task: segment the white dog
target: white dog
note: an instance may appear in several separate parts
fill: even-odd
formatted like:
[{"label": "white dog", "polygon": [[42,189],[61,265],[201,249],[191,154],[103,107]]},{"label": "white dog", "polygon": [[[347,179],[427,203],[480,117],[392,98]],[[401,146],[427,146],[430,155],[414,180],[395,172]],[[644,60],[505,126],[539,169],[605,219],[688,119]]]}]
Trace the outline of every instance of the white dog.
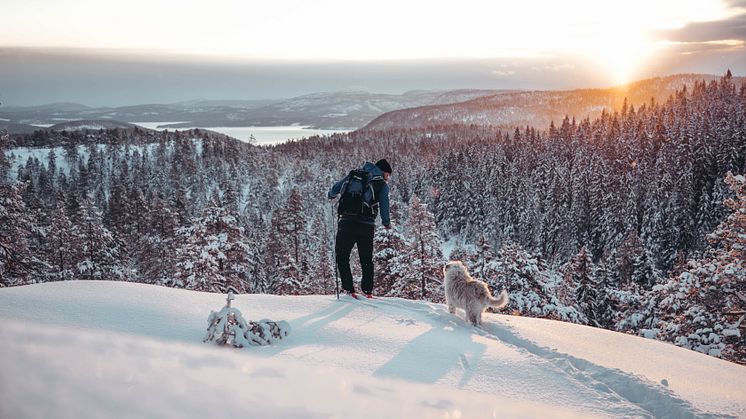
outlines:
[{"label": "white dog", "polygon": [[445,295],[449,312],[455,315],[455,308],[462,308],[465,312],[467,321],[476,326],[482,323],[481,317],[484,310],[489,306],[500,308],[508,304],[509,298],[506,290],[503,290],[497,298],[492,297],[487,284],[471,277],[463,263],[459,261],[449,261],[444,268],[444,277]]}]

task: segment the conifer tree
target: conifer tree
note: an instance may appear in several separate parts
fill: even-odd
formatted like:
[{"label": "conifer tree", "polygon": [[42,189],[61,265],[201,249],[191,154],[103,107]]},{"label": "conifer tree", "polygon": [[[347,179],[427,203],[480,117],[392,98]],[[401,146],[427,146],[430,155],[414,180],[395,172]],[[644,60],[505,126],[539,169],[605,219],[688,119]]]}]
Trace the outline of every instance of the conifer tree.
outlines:
[{"label": "conifer tree", "polygon": [[[22,285],[33,281],[36,258],[29,249],[28,238],[34,227],[32,223],[28,218],[28,214],[18,189],[2,180],[0,184],[0,285],[7,286]],[[4,154],[4,150],[0,148],[0,154]]]},{"label": "conifer tree", "polygon": [[575,290],[575,299],[578,309],[588,319],[588,324],[598,326],[598,322],[596,316],[598,309],[596,306],[600,291],[597,282],[593,276],[594,268],[590,255],[584,245],[576,256],[572,258],[569,263],[569,268],[565,275],[572,284],[577,284]]},{"label": "conifer tree", "polygon": [[442,267],[444,263],[441,248],[441,240],[437,233],[437,228],[433,215],[416,195],[411,198],[406,227],[410,240],[409,254],[411,263],[408,274],[403,278],[405,282],[418,283],[420,287],[420,294],[419,298],[434,301],[442,300],[443,296],[442,289]]},{"label": "conifer tree", "polygon": [[746,347],[743,340],[744,332],[742,326],[745,316],[743,312],[746,305],[746,176],[735,176],[729,172],[724,180],[734,193],[736,197],[725,199],[725,205],[733,211],[708,238],[712,246],[704,257],[689,262],[688,269],[665,284],[656,286],[655,291],[661,296],[657,308],[663,319],[658,325],[662,338],[678,345],[715,356],[746,364]]},{"label": "conifer tree", "polygon": [[119,259],[119,254],[113,234],[104,226],[100,211],[95,205],[90,195],[81,202],[76,224],[77,234],[81,241],[81,245],[74,258],[78,274],[87,279],[121,279],[121,272],[116,265]]},{"label": "conifer tree", "polygon": [[213,204],[205,208],[200,218],[194,220],[192,227],[179,229],[178,233],[182,238],[183,242],[176,252],[176,281],[175,285],[189,289],[223,293],[231,288],[241,293],[246,293],[249,268],[247,264],[250,252],[249,246],[242,239],[242,230],[235,217],[228,214],[227,210],[213,201]]},{"label": "conifer tree", "polygon": [[411,271],[411,257],[409,244],[397,223],[393,223],[392,227],[388,229],[376,229],[374,240],[374,259],[375,273],[374,282],[376,294],[414,299],[420,297],[417,293],[417,288],[414,282],[405,286],[405,282],[413,279],[408,275]]},{"label": "conifer tree", "polygon": [[59,202],[51,215],[50,225],[47,230],[45,240],[47,247],[46,251],[47,257],[47,261],[51,269],[50,276],[55,280],[65,280],[74,278],[75,266],[72,265],[74,257],[79,251],[82,242],[79,234],[80,230],[74,228],[73,224],[66,214],[64,206]]},{"label": "conifer tree", "polygon": [[177,240],[177,230],[179,226],[178,216],[163,197],[158,195],[151,195],[149,200],[151,210],[144,215],[145,223],[148,227],[143,233],[138,235],[137,244],[137,258],[139,262],[141,280],[147,283],[163,285],[173,284],[174,270],[174,262],[179,244]]}]

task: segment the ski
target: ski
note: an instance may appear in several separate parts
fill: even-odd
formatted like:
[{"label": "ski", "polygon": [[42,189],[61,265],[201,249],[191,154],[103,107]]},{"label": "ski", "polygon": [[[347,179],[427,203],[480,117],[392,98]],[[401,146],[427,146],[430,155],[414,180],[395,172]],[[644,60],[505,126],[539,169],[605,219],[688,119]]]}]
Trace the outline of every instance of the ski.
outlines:
[{"label": "ski", "polygon": [[380,298],[371,294],[359,293],[354,292],[350,293],[345,293],[341,295],[347,295],[357,300],[359,300],[363,301],[367,299],[370,300],[374,300]]},{"label": "ski", "polygon": [[356,303],[370,306],[375,307],[374,301],[379,298],[374,296],[369,296],[365,294],[351,293],[342,294],[342,297],[346,296],[351,298],[342,298],[343,302],[345,300],[351,302],[354,300]]}]

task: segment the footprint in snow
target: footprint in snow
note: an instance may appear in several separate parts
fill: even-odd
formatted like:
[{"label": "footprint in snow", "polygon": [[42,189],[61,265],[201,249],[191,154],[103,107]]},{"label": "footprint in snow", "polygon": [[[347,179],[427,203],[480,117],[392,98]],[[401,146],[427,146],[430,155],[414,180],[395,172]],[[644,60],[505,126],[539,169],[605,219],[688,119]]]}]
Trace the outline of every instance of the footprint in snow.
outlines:
[{"label": "footprint in snow", "polygon": [[459,358],[462,368],[467,369],[471,368],[470,367],[470,363],[468,358],[465,353],[464,355],[463,353],[459,355]]}]

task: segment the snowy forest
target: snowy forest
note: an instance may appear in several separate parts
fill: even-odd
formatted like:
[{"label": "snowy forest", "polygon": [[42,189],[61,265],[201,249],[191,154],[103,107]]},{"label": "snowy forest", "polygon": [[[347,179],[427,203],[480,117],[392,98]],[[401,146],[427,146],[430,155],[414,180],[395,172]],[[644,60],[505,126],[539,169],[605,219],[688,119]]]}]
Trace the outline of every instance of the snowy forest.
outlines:
[{"label": "snowy forest", "polygon": [[0,135],[0,287],[79,279],[132,281],[200,291],[285,294],[331,294],[335,293],[334,244],[336,211],[326,192],[333,183],[367,160],[388,159],[394,171],[390,181],[393,229],[376,228],[375,249],[375,294],[443,302],[442,267],[448,259],[464,260],[474,276],[486,280],[495,294],[505,287],[512,298],[505,313],[567,321],[659,339],[739,363],[746,363],[746,89],[733,83],[729,73],[719,80],[683,89],[664,102],[627,105],[592,120],[567,118],[548,127],[519,127],[509,133],[490,126],[460,125],[378,131],[364,130],[268,146],[256,146],[203,130],[159,132],[140,129],[63,132],[39,131],[31,135]]}]

